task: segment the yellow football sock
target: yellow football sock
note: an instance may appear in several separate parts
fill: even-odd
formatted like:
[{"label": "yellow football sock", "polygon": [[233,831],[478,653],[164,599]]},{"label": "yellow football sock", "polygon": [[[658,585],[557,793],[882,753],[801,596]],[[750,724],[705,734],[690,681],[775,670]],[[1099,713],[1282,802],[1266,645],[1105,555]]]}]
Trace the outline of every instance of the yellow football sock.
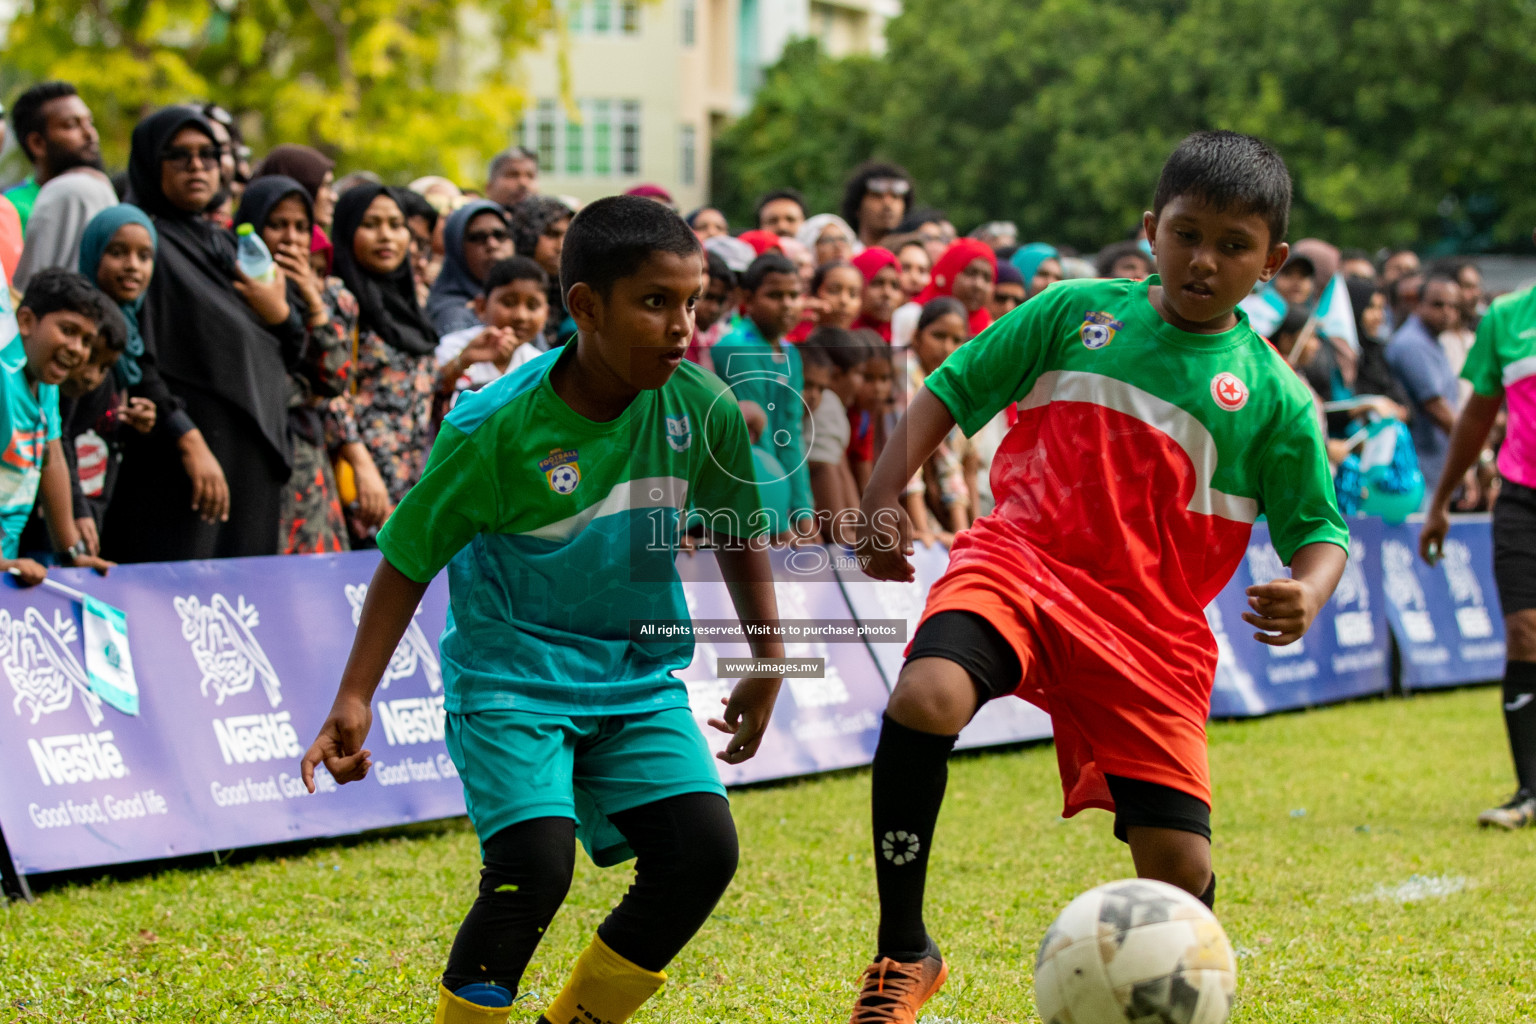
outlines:
[{"label": "yellow football sock", "polygon": [[579,958],[564,989],[542,1016],[551,1024],[624,1024],[646,1000],[660,988],[666,977],[665,973],[645,970],[617,954],[595,934],[591,943]]},{"label": "yellow football sock", "polygon": [[440,984],[439,999],[434,1019],[434,1024],[505,1024],[510,1019],[511,1007],[490,1007],[478,1005],[461,998]]}]

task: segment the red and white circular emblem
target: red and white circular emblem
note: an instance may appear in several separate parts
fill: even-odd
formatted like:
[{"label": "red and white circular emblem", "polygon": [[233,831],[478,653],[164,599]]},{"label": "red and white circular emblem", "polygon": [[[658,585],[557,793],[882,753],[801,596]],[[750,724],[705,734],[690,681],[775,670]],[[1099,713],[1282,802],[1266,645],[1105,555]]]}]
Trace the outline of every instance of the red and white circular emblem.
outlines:
[{"label": "red and white circular emblem", "polygon": [[1249,397],[1249,389],[1240,379],[1230,372],[1222,372],[1214,377],[1211,382],[1211,393],[1214,400],[1225,411],[1237,411],[1244,407]]}]

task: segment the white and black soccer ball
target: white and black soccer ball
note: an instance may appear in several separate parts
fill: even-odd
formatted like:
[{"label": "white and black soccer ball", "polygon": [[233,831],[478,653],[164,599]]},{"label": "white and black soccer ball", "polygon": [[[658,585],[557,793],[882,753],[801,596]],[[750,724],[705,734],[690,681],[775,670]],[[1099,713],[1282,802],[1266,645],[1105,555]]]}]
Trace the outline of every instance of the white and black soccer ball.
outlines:
[{"label": "white and black soccer ball", "polygon": [[551,487],[555,492],[563,495],[572,493],[576,488],[580,479],[578,470],[568,464],[557,467],[550,472],[549,476]]},{"label": "white and black soccer ball", "polygon": [[1107,326],[1095,323],[1085,323],[1081,330],[1081,339],[1084,346],[1091,350],[1095,350],[1105,347],[1112,339],[1112,333]]},{"label": "white and black soccer ball", "polygon": [[1102,885],[1076,898],[1062,911],[1043,938],[1035,964],[1035,997],[1042,1024],[1223,1024],[1228,1018],[1235,993],[1236,965],[1228,939],[1214,915],[1192,895],[1172,885],[1147,879],[1129,879]]}]

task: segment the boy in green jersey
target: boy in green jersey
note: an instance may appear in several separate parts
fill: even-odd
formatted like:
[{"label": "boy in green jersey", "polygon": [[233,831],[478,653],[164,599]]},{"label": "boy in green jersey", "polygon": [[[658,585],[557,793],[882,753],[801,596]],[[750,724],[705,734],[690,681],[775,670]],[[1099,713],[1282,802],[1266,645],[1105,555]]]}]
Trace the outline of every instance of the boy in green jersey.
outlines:
[{"label": "boy in green jersey", "polygon": [[[377,539],[382,552],[333,709],[302,764],[306,786],[321,761],[339,783],[361,779],[367,771],[371,696],[427,585],[444,566],[449,568],[450,614],[441,642],[448,744],[485,857],[478,897],[456,937],[440,987],[436,1024],[505,1022],[525,966],[568,891],[577,837],[602,867],[637,856],[637,880],[582,953],[564,990],[538,1019],[546,1024],[621,1024],[664,980],[663,968],[702,925],[735,871],[737,840],[722,786],[675,672],[692,661],[692,638],[653,639],[634,622],[688,618],[674,562],[683,516],[699,515],[714,529],[719,565],[743,620],[777,623],[777,613],[747,433],[738,406],[720,379],[684,360],[705,268],[699,242],[676,213],[644,198],[613,197],[592,203],[572,221],[561,257],[562,286],[580,335],[461,400],[446,419],[422,479],[399,504]],[[733,736],[720,758],[735,765],[756,753],[781,683],[777,677],[742,678],[711,725]],[[753,639],[757,657],[783,657],[778,639]]]},{"label": "boy in green jersey", "polygon": [[1264,513],[1276,548],[1293,575],[1249,588],[1249,622],[1266,645],[1291,644],[1303,634],[1343,573],[1348,545],[1310,395],[1282,358],[1251,330],[1236,304],[1285,263],[1291,180],[1278,154],[1258,140],[1228,132],[1204,132],[1186,138],[1165,165],[1145,224],[1159,273],[1143,282],[1090,280],[1058,283],[1038,293],[960,349],[926,379],[874,468],[863,502],[860,544],[866,572],[880,580],[911,580],[909,525],[901,511],[902,488],[956,424],[970,436],[1011,404],[1019,416],[992,461],[991,481],[997,509],[957,535],[946,574],[932,587],[884,719],[872,773],[873,838],[880,912],[877,948],[852,1014],[853,1024],[911,1024],[948,969],[923,922],[923,890],[951,750],[961,729],[989,699],[1016,693],[1051,713],[1067,817],[1091,806],[1115,812],[1115,835],[1129,844],[1137,872],[1214,902],[1205,731],[1218,651],[1203,613],[1245,556],[1252,523]]}]

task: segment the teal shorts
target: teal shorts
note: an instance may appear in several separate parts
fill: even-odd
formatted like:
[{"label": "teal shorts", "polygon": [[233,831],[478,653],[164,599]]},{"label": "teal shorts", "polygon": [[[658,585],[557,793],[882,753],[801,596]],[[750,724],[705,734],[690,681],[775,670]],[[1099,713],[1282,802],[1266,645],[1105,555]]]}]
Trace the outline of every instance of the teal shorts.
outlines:
[{"label": "teal shorts", "polygon": [[508,826],[539,817],[567,817],[576,821],[578,837],[596,865],[614,865],[635,856],[607,816],[669,797],[696,792],[725,793],[712,756],[689,709],[673,708],[630,715],[572,716],[497,709],[446,716],[446,747],[461,777],[468,814],[481,842]]}]

